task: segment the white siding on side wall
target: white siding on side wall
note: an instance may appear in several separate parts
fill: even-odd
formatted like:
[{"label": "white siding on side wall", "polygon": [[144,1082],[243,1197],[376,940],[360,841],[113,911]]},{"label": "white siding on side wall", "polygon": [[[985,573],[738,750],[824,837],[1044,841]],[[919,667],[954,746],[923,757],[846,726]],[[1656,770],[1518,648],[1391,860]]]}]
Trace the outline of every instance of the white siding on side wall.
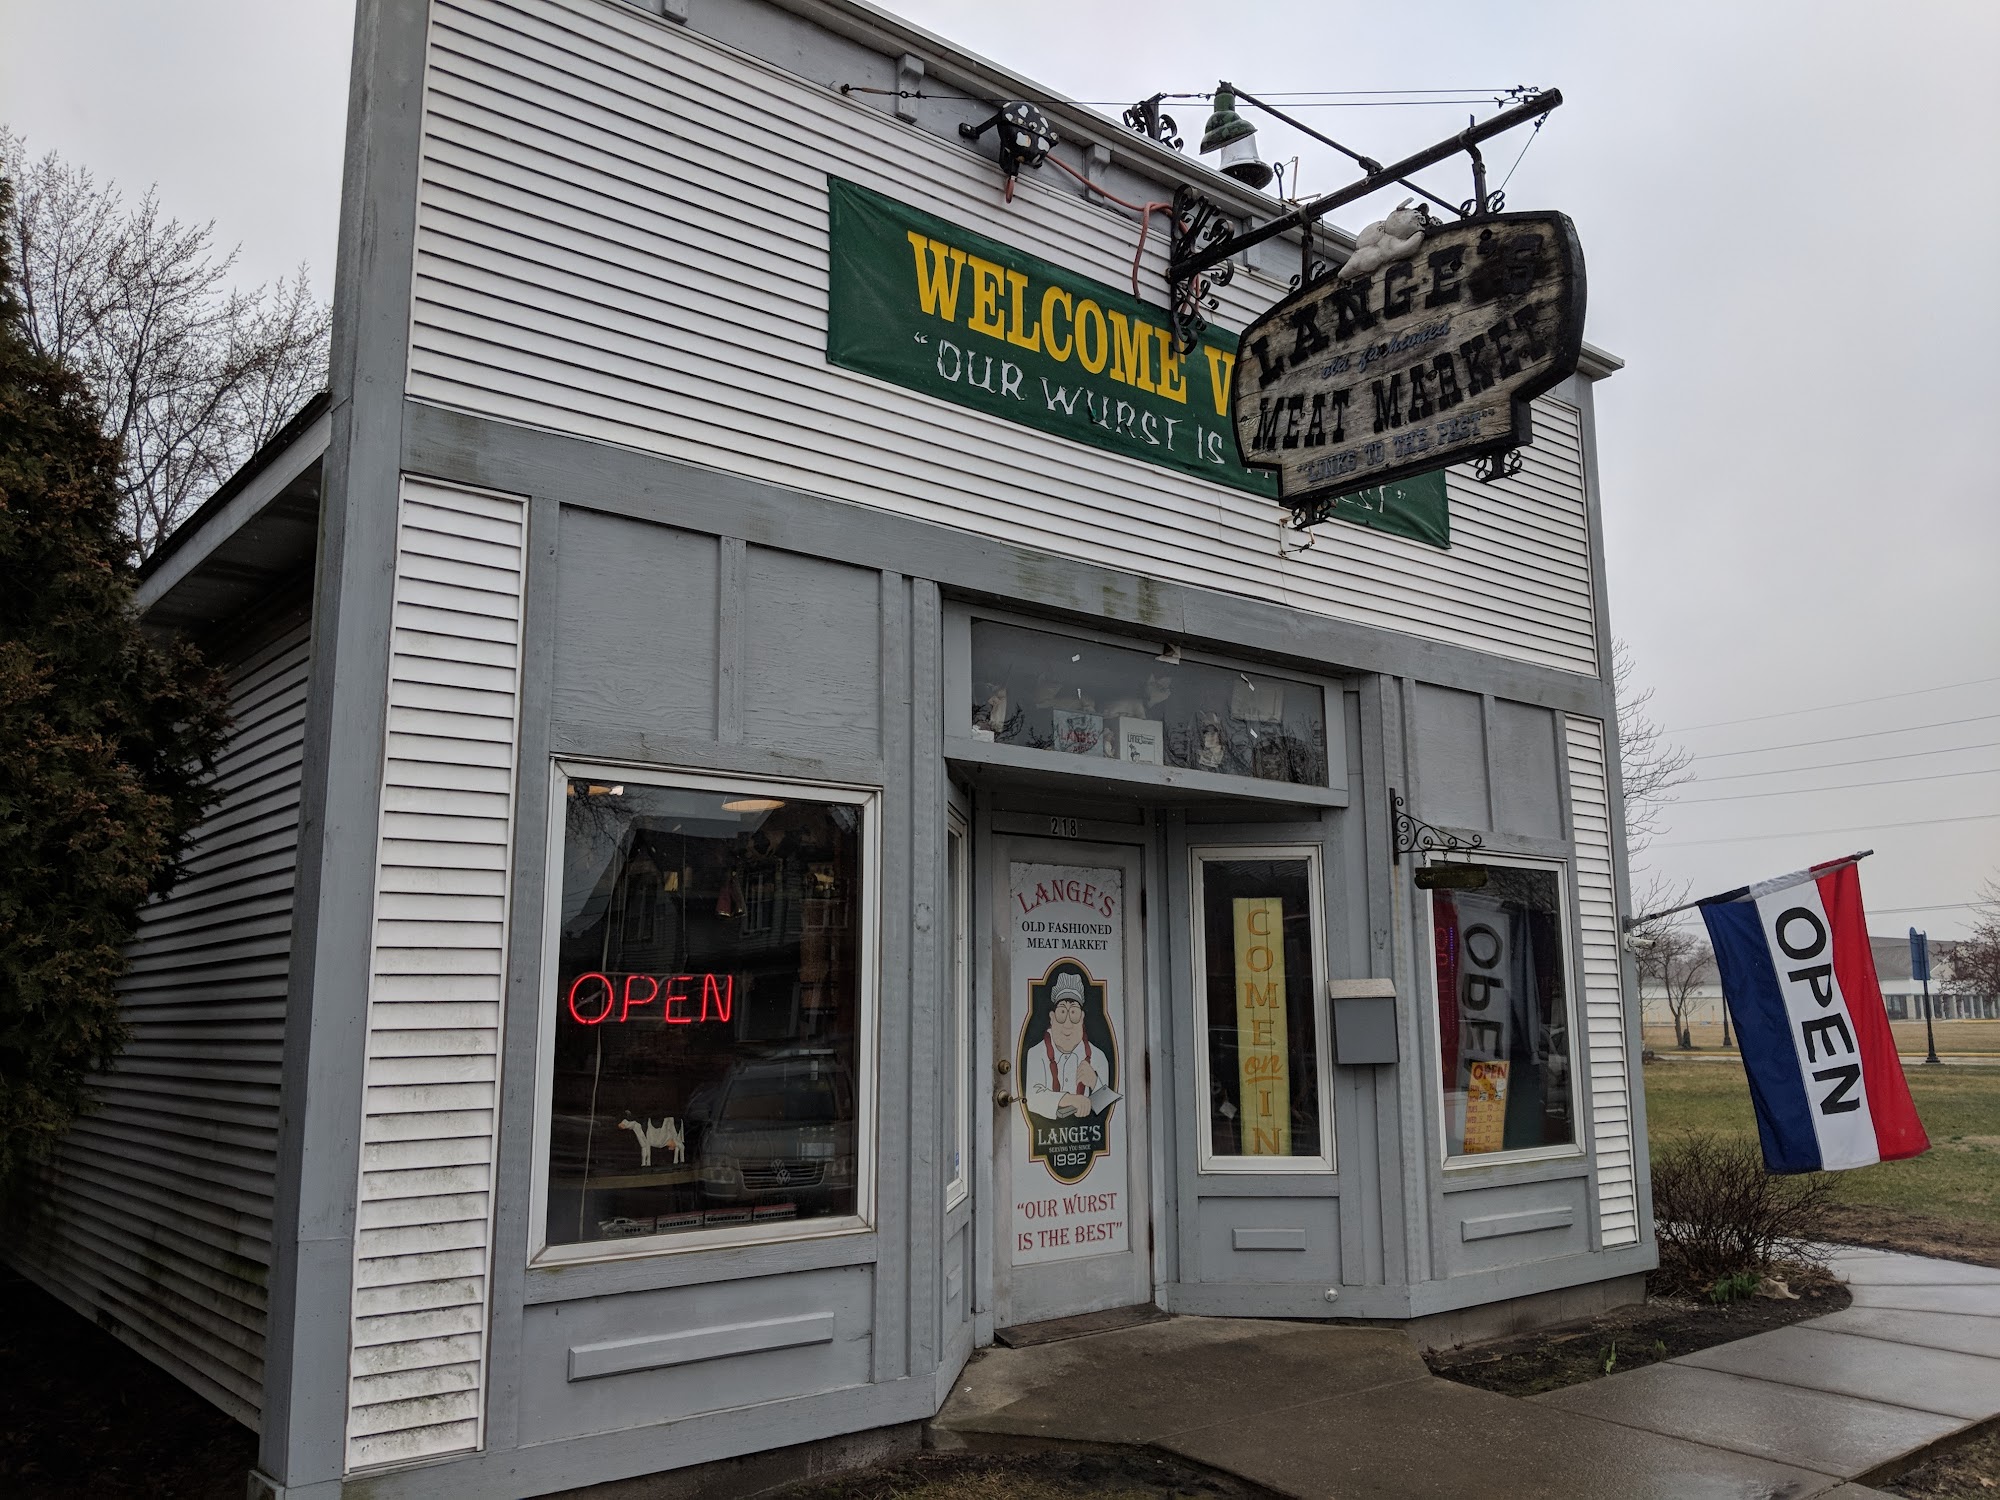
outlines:
[{"label": "white siding on side wall", "polygon": [[401,499],[365,1086],[363,1154],[359,1188],[347,1454],[350,1469],[476,1449],[482,1440],[501,1016],[514,810],[526,507],[522,499],[405,480]]},{"label": "white siding on side wall", "polygon": [[1621,973],[1619,921],[1615,891],[1604,723],[1591,717],[1565,716],[1583,967],[1582,985],[1591,1109],[1597,1159],[1600,1236],[1603,1249],[1636,1243],[1639,1237],[1629,1067]]},{"label": "white siding on side wall", "polygon": [[110,1071],[92,1081],[99,1103],[71,1129],[14,1232],[8,1253],[32,1276],[253,1429],[260,1421],[279,1111],[310,633],[302,622],[284,630],[226,667],[232,728],[215,776],[221,799],[196,830],[181,882],[142,910],[119,989],[130,1040]]},{"label": "white siding on side wall", "polygon": [[[1543,399],[1520,477],[1487,486],[1451,473],[1451,551],[1335,522],[1321,528],[1312,549],[1286,558],[1278,546],[1283,510],[1252,496],[1040,433],[830,366],[824,359],[829,259],[825,164],[892,196],[1111,284],[1126,280],[1138,231],[1130,216],[1084,201],[1052,171],[1023,181],[1009,207],[992,163],[835,92],[602,0],[436,0],[426,87],[409,390],[416,399],[653,452],[1164,579],[1255,597],[1589,675],[1597,670],[1579,412]],[[1283,294],[1283,288],[1244,272],[1224,292],[1218,320],[1240,329]],[[1149,301],[1163,299],[1164,234],[1151,236],[1141,279]]]}]

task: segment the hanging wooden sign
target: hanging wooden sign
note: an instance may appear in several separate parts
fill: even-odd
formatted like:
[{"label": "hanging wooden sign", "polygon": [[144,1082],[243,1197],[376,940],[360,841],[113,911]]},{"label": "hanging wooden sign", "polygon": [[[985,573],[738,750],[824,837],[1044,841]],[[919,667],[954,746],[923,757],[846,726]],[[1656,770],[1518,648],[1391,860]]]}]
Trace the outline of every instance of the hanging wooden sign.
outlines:
[{"label": "hanging wooden sign", "polygon": [[1322,517],[1333,498],[1526,445],[1531,439],[1530,401],[1573,373],[1580,355],[1585,304],[1584,265],[1574,226],[1559,212],[1489,214],[1432,228],[1408,252],[1348,278],[1342,272],[1322,277],[1281,302],[1244,333],[1233,375],[1233,422],[1245,466],[1277,471],[1283,501],[1307,524]]}]

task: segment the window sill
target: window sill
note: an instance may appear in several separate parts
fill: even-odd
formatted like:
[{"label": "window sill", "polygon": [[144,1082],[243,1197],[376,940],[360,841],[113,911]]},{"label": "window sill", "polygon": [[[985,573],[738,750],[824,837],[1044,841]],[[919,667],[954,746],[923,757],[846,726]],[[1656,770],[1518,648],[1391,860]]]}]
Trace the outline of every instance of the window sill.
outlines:
[{"label": "window sill", "polygon": [[1564,1179],[1585,1176],[1589,1170],[1588,1156],[1580,1146],[1563,1146],[1493,1154],[1489,1156],[1447,1158],[1443,1164],[1442,1190],[1447,1193],[1477,1188]]},{"label": "window sill", "polygon": [[1169,766],[1125,762],[1105,757],[1076,755],[954,736],[945,740],[945,755],[954,761],[1018,773],[1072,790],[1094,786],[1112,794],[1144,789],[1165,800],[1206,800],[1219,796],[1252,801],[1296,803],[1301,805],[1343,807],[1349,805],[1348,789],[1270,781]]},{"label": "window sill", "polygon": [[851,1222],[816,1233],[760,1242],[738,1242],[728,1245],[649,1246],[624,1253],[533,1264],[525,1272],[524,1301],[531,1305],[875,1262],[879,1257],[879,1237],[873,1228]]}]

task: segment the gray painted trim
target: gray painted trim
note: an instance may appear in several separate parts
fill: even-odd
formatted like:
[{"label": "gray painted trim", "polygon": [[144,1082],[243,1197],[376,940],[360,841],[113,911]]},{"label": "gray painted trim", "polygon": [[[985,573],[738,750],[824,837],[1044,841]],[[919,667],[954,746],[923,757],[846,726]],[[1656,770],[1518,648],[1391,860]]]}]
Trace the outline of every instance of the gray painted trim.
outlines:
[{"label": "gray painted trim", "polygon": [[354,1224],[381,761],[384,742],[400,460],[428,6],[358,0],[343,181],[330,379],[333,407],[325,470],[303,779],[292,973],[285,1044],[261,1470],[282,1483],[337,1482],[344,1469]]},{"label": "gray painted trim", "polygon": [[242,489],[181,546],[162,559],[156,569],[141,578],[134,591],[134,605],[142,615],[198,570],[224,545],[260,514],[265,507],[327,452],[333,433],[333,419],[329,411],[318,418],[285,449],[245,483]]},{"label": "gray painted trim", "polygon": [[1571,1206],[1469,1218],[1461,1221],[1461,1238],[1465,1243],[1554,1228],[1563,1228],[1574,1224],[1575,1214]]},{"label": "gray painted trim", "polygon": [[[1413,1285],[1430,1280],[1437,1262],[1432,1247],[1434,1162],[1441,1161],[1441,1122],[1429,1105],[1428,1078],[1435,1010],[1422,998],[1430,993],[1413,952],[1414,916],[1407,905],[1408,877],[1392,857],[1393,838],[1387,792],[1399,777],[1411,806],[1418,805],[1413,688],[1406,678],[1378,678],[1373,737],[1364,741],[1379,748],[1371,790],[1361,804],[1370,821],[1371,928],[1377,953],[1377,976],[1386,971],[1412,1003],[1398,1007],[1400,1064],[1377,1072],[1393,1079],[1395,1111],[1385,1137],[1382,1162],[1385,1184],[1393,1179],[1401,1198],[1402,1274],[1389,1279]],[[1363,693],[1364,717],[1370,710],[1369,696]]]},{"label": "gray painted trim", "polygon": [[746,645],[743,613],[747,596],[747,544],[739,537],[720,537],[718,548],[718,584],[716,741],[719,745],[740,746],[743,737],[742,698]]},{"label": "gray painted trim", "polygon": [[946,740],[944,750],[954,761],[996,769],[1063,777],[1075,781],[1074,794],[1079,797],[1135,795],[1164,791],[1191,797],[1204,794],[1218,798],[1335,807],[1347,805],[1348,789],[1270,782],[1203,771],[1087,757],[1056,757],[1048,751],[979,741],[968,738]]},{"label": "gray painted trim", "polygon": [[[972,795],[972,841],[969,852],[971,908],[968,960],[972,982],[974,1098],[989,1102],[995,1073],[993,968],[997,942],[993,918],[995,891],[992,852],[996,835],[990,792],[975,789]],[[993,1336],[996,1262],[995,1109],[988,1103],[974,1110],[974,1158],[970,1184],[973,1284],[967,1293],[973,1313],[975,1346],[989,1345]]]},{"label": "gray painted trim", "polygon": [[1388,672],[1563,710],[1603,715],[1606,687],[1596,679],[1233,595],[1165,582],[1031,551],[999,540],[609,445],[531,429],[414,401],[407,403],[403,460],[408,471],[448,482],[520,493],[547,494],[569,505],[742,539],[749,543],[932,579],[953,596],[1075,619],[1088,625],[1114,621],[1147,636],[1216,642],[1227,650],[1311,673]]},{"label": "gray painted trim", "polygon": [[943,1144],[952,1139],[953,1123],[944,1114],[942,1015],[951,1002],[947,960],[950,921],[946,852],[946,784],[941,751],[942,713],[942,604],[934,584],[912,579],[908,589],[903,721],[909,749],[910,865],[914,905],[911,915],[909,1078],[908,1283],[909,1371],[919,1373],[936,1367],[943,1338],[945,1217]]},{"label": "gray painted trim", "polygon": [[1414,1317],[1506,1300],[1534,1293],[1594,1283],[1655,1268],[1658,1260],[1656,1249],[1650,1243],[1608,1251],[1592,1251],[1515,1265],[1445,1280],[1433,1281],[1411,1288],[1409,1316]]},{"label": "gray painted trim", "polygon": [[513,850],[508,910],[515,915],[508,928],[498,1087],[498,1139],[494,1168],[495,1202],[490,1241],[485,1435],[488,1448],[503,1451],[517,1443],[527,1283],[525,1250],[530,1242],[536,1093],[540,1061],[538,1054],[545,888],[552,862],[547,837],[551,780],[548,772],[559,584],[560,508],[546,498],[528,497]]},{"label": "gray painted trim", "polygon": [[1307,1247],[1307,1232],[1302,1228],[1254,1228],[1238,1226],[1232,1230],[1232,1246],[1235,1251],[1303,1252]]},{"label": "gray painted trim", "polygon": [[663,735],[641,729],[557,719],[548,724],[548,753],[557,756],[607,762],[778,777],[884,787],[887,762],[873,757],[842,755],[828,756],[721,743],[708,738]]},{"label": "gray painted trim", "polygon": [[[875,1224],[901,1227],[904,1232],[883,1234],[875,1273],[872,1348],[875,1381],[892,1381],[909,1374],[911,1264],[919,1243],[928,1243],[911,1215],[912,1133],[919,1128],[915,1092],[891,1091],[888,1080],[913,1081],[912,907],[918,887],[912,865],[912,826],[909,789],[893,785],[880,801],[879,964],[877,1011],[877,1139]],[[903,575],[885,570],[879,576],[880,742],[884,764],[899,772],[894,782],[904,783],[913,758],[910,729],[909,584]]]},{"label": "gray painted trim", "polygon": [[1570,1180],[1590,1180],[1593,1166],[1582,1148],[1575,1152],[1540,1159],[1516,1160],[1487,1165],[1454,1166],[1444,1171],[1441,1187],[1442,1194]]},{"label": "gray painted trim", "polygon": [[[857,1231],[809,1238],[678,1253],[653,1252],[622,1259],[531,1267],[525,1271],[520,1300],[529,1306],[876,1263],[880,1257],[881,1235],[876,1231]],[[531,1119],[524,1127],[534,1148]]]},{"label": "gray painted trim", "polygon": [[349,1486],[337,1480],[294,1485],[264,1492],[274,1500],[369,1500],[514,1500],[656,1473],[666,1461],[683,1468],[763,1450],[928,1418],[937,1411],[936,1383],[929,1374],[888,1384],[852,1386],[786,1401],[781,1407],[757,1408],[759,1422],[746,1425],[744,1408],[730,1408],[675,1420],[670,1430],[661,1424],[579,1435],[507,1451],[489,1450],[450,1460],[372,1472]]},{"label": "gray painted trim", "polygon": [[[1614,896],[1620,923],[1620,964],[1622,997],[1626,1011],[1628,1095],[1633,1140],[1635,1188],[1641,1246],[1653,1244],[1654,1231],[1646,1105],[1641,1057],[1644,1047],[1636,961],[1622,943],[1622,919],[1632,913],[1632,900],[1622,784],[1622,750],[1618,742],[1615,695],[1607,689],[1607,708],[1603,713],[1608,797],[1612,831]],[[1584,389],[1579,404],[1584,434],[1585,490],[1591,526],[1591,548],[1600,568],[1604,567],[1601,527],[1601,473],[1597,455],[1594,392]],[[1611,675],[1609,606],[1607,593],[1600,592],[1599,620],[1606,679]]]},{"label": "gray painted trim", "polygon": [[832,1342],[835,1336],[836,1315],[828,1312],[718,1326],[681,1333],[572,1346],[568,1352],[568,1379],[573,1382],[663,1368],[756,1352],[778,1350]]}]

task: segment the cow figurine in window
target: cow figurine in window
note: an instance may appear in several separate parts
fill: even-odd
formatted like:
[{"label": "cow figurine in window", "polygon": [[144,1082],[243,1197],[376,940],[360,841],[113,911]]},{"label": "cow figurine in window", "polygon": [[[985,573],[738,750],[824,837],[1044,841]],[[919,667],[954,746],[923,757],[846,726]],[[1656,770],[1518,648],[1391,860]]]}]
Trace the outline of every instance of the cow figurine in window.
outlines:
[{"label": "cow figurine in window", "polygon": [[618,1128],[630,1131],[639,1145],[642,1169],[651,1169],[653,1152],[657,1148],[671,1148],[675,1165],[685,1162],[685,1125],[669,1117],[656,1125],[651,1120],[621,1119]]}]

